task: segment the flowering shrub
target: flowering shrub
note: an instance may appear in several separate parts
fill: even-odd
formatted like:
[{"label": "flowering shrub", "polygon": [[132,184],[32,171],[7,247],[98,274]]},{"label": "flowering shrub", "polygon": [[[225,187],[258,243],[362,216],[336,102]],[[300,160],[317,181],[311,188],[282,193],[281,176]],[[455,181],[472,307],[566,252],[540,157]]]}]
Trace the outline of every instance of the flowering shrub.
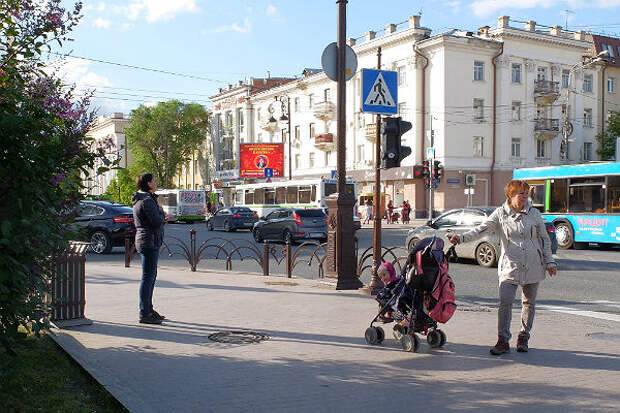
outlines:
[{"label": "flowering shrub", "polygon": [[94,119],[94,114],[88,112],[89,96],[76,99],[73,88],[67,88],[58,80],[45,75],[40,57],[42,48],[49,48],[52,42],[61,44],[78,21],[81,4],[77,3],[73,11],[68,12],[60,6],[60,0],[0,0],[0,134],[2,141],[0,153],[0,344],[10,350],[10,343],[18,337],[18,325],[37,331],[46,326],[46,308],[43,303],[43,297],[49,282],[54,255],[63,250],[71,236],[70,225],[74,217],[72,212],[79,201],[82,177],[103,154],[103,148],[90,148],[93,143],[84,136]]}]

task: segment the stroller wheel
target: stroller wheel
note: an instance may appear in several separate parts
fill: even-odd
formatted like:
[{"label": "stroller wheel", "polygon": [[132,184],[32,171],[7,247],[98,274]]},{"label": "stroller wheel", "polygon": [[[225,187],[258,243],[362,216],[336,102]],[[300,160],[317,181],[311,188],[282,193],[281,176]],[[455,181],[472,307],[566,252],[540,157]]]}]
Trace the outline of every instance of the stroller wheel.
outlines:
[{"label": "stroller wheel", "polygon": [[375,327],[377,334],[377,344],[381,344],[384,341],[385,337],[385,332],[383,328],[381,327]]},{"label": "stroller wheel", "polygon": [[436,348],[441,347],[442,343],[442,339],[441,330],[432,330],[428,332],[427,337],[427,341],[430,347],[432,348]]},{"label": "stroller wheel", "polygon": [[441,340],[439,346],[440,347],[444,346],[447,340],[447,337],[445,333],[441,330],[437,329],[436,331],[440,334],[441,338]]},{"label": "stroller wheel", "polygon": [[366,329],[365,334],[365,339],[367,343],[372,345],[377,344],[378,344],[378,333],[376,328],[374,327],[370,327]]},{"label": "stroller wheel", "polygon": [[406,334],[404,335],[403,335],[400,341],[402,348],[406,351],[411,352],[415,352],[418,350],[419,344],[419,340],[415,334]]},{"label": "stroller wheel", "polygon": [[405,327],[401,326],[400,324],[396,324],[393,328],[393,336],[395,340],[400,341],[405,333],[406,335]]}]

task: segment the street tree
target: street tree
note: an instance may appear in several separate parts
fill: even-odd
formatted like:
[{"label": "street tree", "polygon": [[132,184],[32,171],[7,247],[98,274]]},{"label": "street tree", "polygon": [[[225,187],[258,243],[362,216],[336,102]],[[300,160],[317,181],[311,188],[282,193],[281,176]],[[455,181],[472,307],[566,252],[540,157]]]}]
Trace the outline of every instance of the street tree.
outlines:
[{"label": "street tree", "polygon": [[185,104],[176,100],[161,102],[153,107],[141,106],[131,112],[130,121],[125,130],[126,137],[130,149],[134,155],[134,164],[139,166],[140,172],[152,171],[159,186],[171,188],[173,176],[198,148],[206,138],[208,126],[208,114],[205,108],[201,105],[193,103]]},{"label": "street tree", "polygon": [[617,137],[620,137],[620,112],[614,112],[608,121],[606,130],[597,135],[598,146],[597,153],[602,160],[618,159],[618,154],[615,153]]},{"label": "street tree", "polygon": [[80,18],[81,3],[77,3],[71,11],[60,6],[61,0],[0,0],[0,135],[2,142],[0,154],[0,344],[11,352],[12,343],[21,336],[18,332],[19,327],[36,332],[48,326],[48,311],[44,297],[55,274],[53,270],[56,257],[65,249],[70,238],[74,211],[81,196],[81,175],[87,175],[97,160],[102,158],[105,148],[96,145],[84,136],[94,120],[94,114],[88,111],[89,97],[76,98],[74,88],[45,73],[42,51],[52,51],[52,45],[62,45]]}]

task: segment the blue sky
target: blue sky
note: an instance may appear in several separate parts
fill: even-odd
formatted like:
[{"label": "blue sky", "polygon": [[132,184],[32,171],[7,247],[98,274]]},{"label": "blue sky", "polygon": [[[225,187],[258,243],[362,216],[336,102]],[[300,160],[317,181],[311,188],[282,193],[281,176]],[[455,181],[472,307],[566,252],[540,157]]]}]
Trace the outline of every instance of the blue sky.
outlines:
[{"label": "blue sky", "polygon": [[[94,101],[100,115],[115,112],[128,112],[142,103],[150,103],[174,98],[208,104],[208,97],[216,93],[218,88],[250,76],[264,77],[269,70],[272,76],[298,76],[304,67],[320,68],[320,55],[325,46],[337,38],[337,3],[332,0],[85,0],[83,20],[73,34],[74,40],[58,51],[93,60],[68,59],[61,70],[67,82],[75,82],[78,86],[95,88],[98,98]],[[389,23],[405,22],[408,16],[422,12],[421,24],[436,33],[451,28],[474,29],[486,25],[495,26],[499,15],[507,15],[516,20],[534,20],[547,26],[564,25],[568,15],[568,28],[603,32],[620,37],[620,0],[563,1],[553,0],[387,0],[381,1],[349,0],[347,7],[347,37],[359,37],[369,30],[380,31]],[[98,62],[94,60],[144,67],[198,77],[193,78],[146,71]]]}]

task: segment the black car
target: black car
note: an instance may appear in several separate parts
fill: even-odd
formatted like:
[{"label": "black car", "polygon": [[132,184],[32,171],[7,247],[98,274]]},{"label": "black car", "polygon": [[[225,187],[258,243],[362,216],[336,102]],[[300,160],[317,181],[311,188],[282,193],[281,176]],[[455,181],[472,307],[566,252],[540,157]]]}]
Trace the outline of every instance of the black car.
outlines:
[{"label": "black car", "polygon": [[133,219],[133,212],[132,208],[121,204],[103,201],[81,201],[77,209],[77,215],[75,219],[75,223],[78,231],[85,239],[91,242],[90,251],[98,254],[109,253],[114,246],[124,246],[126,238],[134,239],[136,231]]},{"label": "black car", "polygon": [[327,239],[327,217],[321,209],[305,209],[284,208],[276,210],[261,218],[254,226],[252,231],[254,238],[257,242],[261,242],[265,240],[274,241],[281,241],[293,243],[297,241],[316,239],[322,242]]},{"label": "black car", "polygon": [[209,231],[218,230],[233,231],[237,229],[252,229],[254,224],[258,221],[258,217],[257,213],[246,207],[225,207],[216,211],[207,221],[207,227]]}]

